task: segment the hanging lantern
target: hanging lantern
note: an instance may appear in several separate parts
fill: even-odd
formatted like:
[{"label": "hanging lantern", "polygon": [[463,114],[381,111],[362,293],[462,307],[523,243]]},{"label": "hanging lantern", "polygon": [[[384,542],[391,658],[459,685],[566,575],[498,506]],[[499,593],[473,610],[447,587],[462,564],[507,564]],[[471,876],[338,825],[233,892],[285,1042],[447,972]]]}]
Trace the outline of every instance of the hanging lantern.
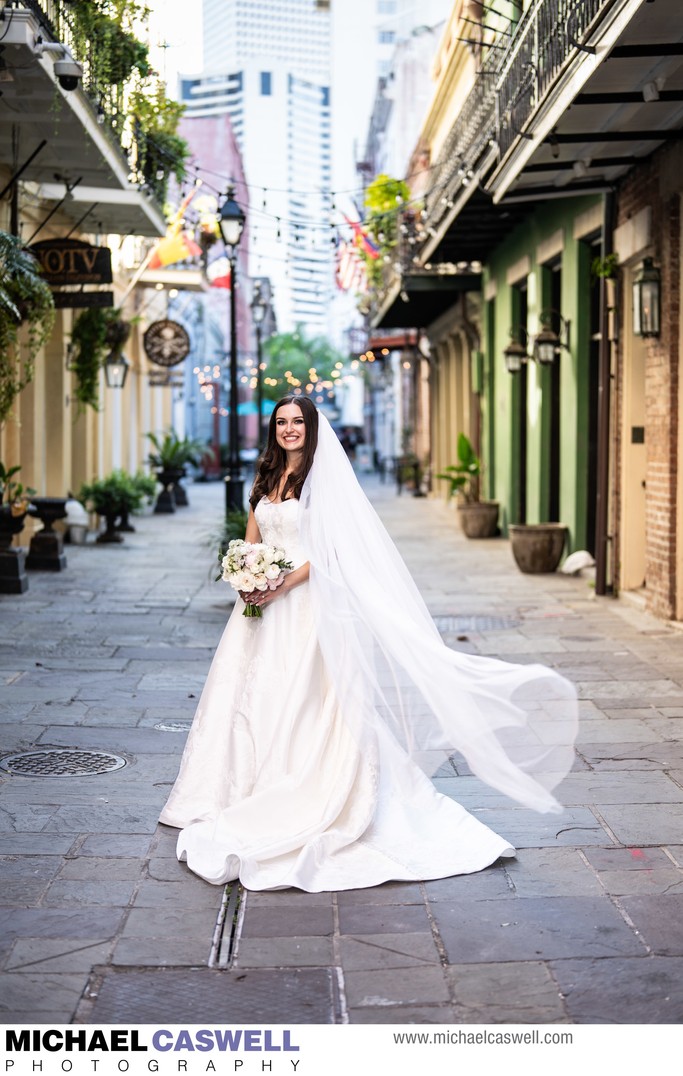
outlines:
[{"label": "hanging lantern", "polygon": [[660,271],[654,264],[652,258],[646,257],[640,270],[633,280],[633,334],[642,337],[658,337],[660,333],[661,286],[661,276]]},{"label": "hanging lantern", "polygon": [[122,353],[112,351],[107,357],[104,364],[105,378],[108,387],[112,388],[123,389],[129,368],[129,364]]}]

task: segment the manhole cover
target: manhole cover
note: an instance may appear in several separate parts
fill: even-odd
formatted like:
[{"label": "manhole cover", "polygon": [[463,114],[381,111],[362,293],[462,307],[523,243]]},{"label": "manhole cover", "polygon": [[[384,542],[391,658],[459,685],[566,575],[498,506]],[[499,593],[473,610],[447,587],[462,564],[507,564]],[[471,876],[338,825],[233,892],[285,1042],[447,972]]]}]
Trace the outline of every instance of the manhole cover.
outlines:
[{"label": "manhole cover", "polygon": [[514,617],[475,615],[460,615],[456,616],[442,615],[433,617],[436,626],[440,633],[457,632],[480,632],[512,629],[520,625],[520,620]]},{"label": "manhole cover", "polygon": [[342,1022],[342,1011],[335,969],[323,967],[218,970],[206,967],[184,968],[176,967],[148,969],[103,967],[95,969],[78,1010],[79,1022],[90,1024],[133,1022],[159,1024],[171,1013],[183,1024],[198,1024],[205,1028],[207,1021],[223,1023],[334,1024]]},{"label": "manhole cover", "polygon": [[64,748],[38,750],[8,755],[0,759],[0,768],[15,776],[59,778],[100,774],[118,770],[126,765],[126,760],[120,756],[105,752],[93,750]]},{"label": "manhole cover", "polygon": [[167,732],[186,732],[190,730],[191,726],[191,721],[166,721],[154,724],[154,729]]}]

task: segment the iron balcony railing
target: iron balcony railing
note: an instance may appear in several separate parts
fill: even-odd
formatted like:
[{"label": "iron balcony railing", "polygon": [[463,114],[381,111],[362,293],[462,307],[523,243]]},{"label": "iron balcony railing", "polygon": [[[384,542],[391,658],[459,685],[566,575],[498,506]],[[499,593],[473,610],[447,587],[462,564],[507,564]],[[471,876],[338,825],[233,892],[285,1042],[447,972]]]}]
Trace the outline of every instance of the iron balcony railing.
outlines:
[{"label": "iron balcony railing", "polygon": [[535,0],[516,25],[506,47],[488,50],[494,55],[483,62],[473,88],[465,100],[433,169],[432,184],[427,198],[425,228],[433,236],[461,191],[469,182],[482,182],[493,166],[501,162],[524,135],[524,128],[548,94],[565,66],[585,47],[584,42],[599,20],[621,0]]},{"label": "iron balcony railing", "polygon": [[12,8],[28,10],[34,15],[42,33],[48,41],[57,41],[69,48],[75,59],[83,67],[82,89],[90,101],[95,121],[113,136],[112,141],[124,155],[133,174],[140,183],[146,179],[140,172],[140,163],[144,158],[147,147],[144,139],[136,129],[126,106],[127,84],[106,79],[101,72],[108,70],[108,63],[103,61],[104,42],[88,41],[85,49],[82,44],[83,36],[76,33],[78,0],[10,0],[5,5],[5,10]]}]

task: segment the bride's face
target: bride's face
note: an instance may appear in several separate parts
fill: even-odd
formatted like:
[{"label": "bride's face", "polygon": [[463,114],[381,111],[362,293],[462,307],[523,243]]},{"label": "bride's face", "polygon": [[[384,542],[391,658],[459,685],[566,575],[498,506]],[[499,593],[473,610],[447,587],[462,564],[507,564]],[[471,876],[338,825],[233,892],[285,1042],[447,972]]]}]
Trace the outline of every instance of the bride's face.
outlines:
[{"label": "bride's face", "polygon": [[278,409],[276,417],[276,441],[286,452],[299,451],[304,447],[306,432],[305,423],[301,408],[295,403],[284,405]]}]

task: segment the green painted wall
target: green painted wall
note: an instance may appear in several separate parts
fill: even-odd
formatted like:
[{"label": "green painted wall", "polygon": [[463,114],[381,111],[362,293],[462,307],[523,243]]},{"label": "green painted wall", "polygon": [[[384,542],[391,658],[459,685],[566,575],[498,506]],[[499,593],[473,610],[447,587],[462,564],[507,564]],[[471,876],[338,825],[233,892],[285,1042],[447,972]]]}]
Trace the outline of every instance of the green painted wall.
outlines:
[{"label": "green painted wall", "polygon": [[[563,350],[560,360],[560,518],[570,529],[570,548],[584,548],[586,544],[586,473],[588,453],[590,250],[587,243],[573,238],[574,219],[600,202],[599,196],[553,201],[541,206],[500,245],[486,267],[484,283],[495,282],[495,297],[487,305],[484,328],[485,350],[484,442],[482,447],[487,468],[488,495],[501,502],[501,525],[506,529],[508,524],[517,520],[520,504],[518,469],[520,446],[518,403],[520,377],[506,372],[503,352],[509,341],[509,329],[518,324],[519,288],[507,282],[507,272],[527,255],[531,263],[527,279],[528,329],[531,336],[540,329],[539,314],[550,305],[551,271],[536,262],[536,248],[562,228],[563,234],[561,293],[561,313],[570,323],[570,352]],[[526,434],[527,438],[526,523],[541,522],[548,519],[550,435],[550,371],[530,361],[527,365]]]}]

